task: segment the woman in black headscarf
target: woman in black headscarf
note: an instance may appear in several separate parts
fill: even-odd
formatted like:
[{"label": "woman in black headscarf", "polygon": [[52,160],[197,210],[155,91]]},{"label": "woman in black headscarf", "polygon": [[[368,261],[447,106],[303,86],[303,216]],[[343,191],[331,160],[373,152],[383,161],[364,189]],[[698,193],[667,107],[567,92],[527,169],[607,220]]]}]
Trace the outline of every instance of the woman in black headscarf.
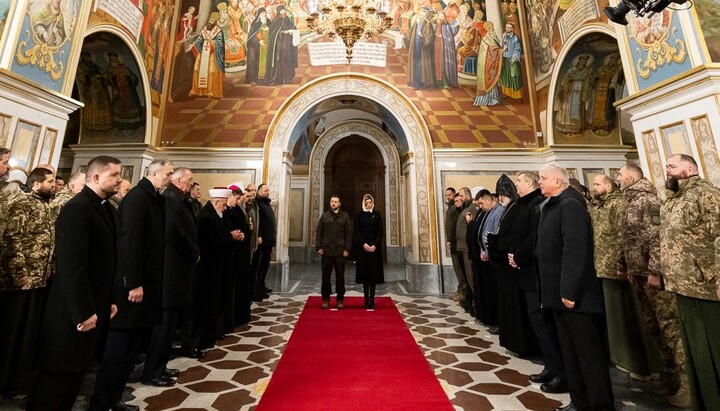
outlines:
[{"label": "woman in black headscarf", "polygon": [[356,283],[363,284],[363,288],[365,300],[365,308],[369,310],[374,308],[374,300],[376,284],[380,284],[384,283],[383,259],[381,250],[382,248],[381,244],[384,233],[382,220],[380,214],[374,210],[374,198],[369,194],[364,194],[362,204],[362,211],[356,217],[354,223],[354,232],[356,248]]}]

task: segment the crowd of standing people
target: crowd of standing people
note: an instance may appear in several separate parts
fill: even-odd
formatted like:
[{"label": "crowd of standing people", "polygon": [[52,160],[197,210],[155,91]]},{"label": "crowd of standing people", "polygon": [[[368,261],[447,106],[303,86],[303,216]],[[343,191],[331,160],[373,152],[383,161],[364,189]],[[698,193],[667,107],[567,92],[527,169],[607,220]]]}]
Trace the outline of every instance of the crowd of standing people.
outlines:
[{"label": "crowd of standing people", "polygon": [[[210,201],[201,206],[199,185],[193,181],[192,171],[163,159],[155,159],[148,166],[146,175],[133,187],[121,177],[121,162],[116,157],[100,156],[90,160],[84,173],[76,173],[65,185],[49,164],[32,169],[24,181],[3,182],[0,194],[0,326],[4,331],[0,337],[0,390],[3,397],[29,391],[27,410],[71,410],[85,375],[94,364],[98,364],[90,410],[133,410],[139,408],[122,402],[122,393],[139,356],[145,354],[141,384],[162,387],[173,386],[180,372],[167,367],[175,342],[179,344],[176,354],[198,359],[220,338],[251,321],[251,303],[270,297],[265,281],[276,236],[276,224],[267,185],[240,187],[237,183],[227,188],[209,189]],[[0,147],[0,178],[9,172],[10,151]]]},{"label": "crowd of standing people", "polygon": [[720,327],[716,319],[720,311],[720,190],[699,176],[697,163],[689,155],[677,154],[668,157],[666,168],[666,201],[662,201],[640,167],[630,163],[621,168],[616,179],[606,175],[595,176],[591,192],[569,177],[568,171],[557,163],[547,163],[538,172],[518,172],[513,183],[505,174],[498,181],[494,193],[482,188],[473,196],[469,187],[446,189],[445,235],[459,287],[452,298],[493,333],[499,335],[500,345],[521,358],[543,357],[545,368],[528,378],[547,393],[570,393],[571,403],[557,410],[614,410],[614,397],[609,372],[610,363],[637,380],[651,379],[656,370],[664,379],[669,405],[697,410],[720,410]]}]

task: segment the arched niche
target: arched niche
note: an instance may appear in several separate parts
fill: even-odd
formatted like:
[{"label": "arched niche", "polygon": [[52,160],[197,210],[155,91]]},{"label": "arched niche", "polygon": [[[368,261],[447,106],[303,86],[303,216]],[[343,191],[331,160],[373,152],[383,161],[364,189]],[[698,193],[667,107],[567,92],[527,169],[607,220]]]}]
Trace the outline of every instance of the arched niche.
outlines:
[{"label": "arched niche", "polygon": [[69,133],[65,140],[65,144],[110,144],[151,143],[152,115],[149,82],[146,71],[142,65],[143,60],[132,39],[123,31],[112,25],[98,25],[87,31],[79,59],[73,96],[86,106],[72,115],[76,118],[71,119]]}]

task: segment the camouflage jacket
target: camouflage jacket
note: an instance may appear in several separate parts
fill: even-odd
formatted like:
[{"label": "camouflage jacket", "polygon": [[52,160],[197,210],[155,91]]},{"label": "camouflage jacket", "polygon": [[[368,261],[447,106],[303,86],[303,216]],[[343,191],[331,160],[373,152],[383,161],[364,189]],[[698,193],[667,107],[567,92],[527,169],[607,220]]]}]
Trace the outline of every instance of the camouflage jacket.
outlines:
[{"label": "camouflage jacket", "polygon": [[668,191],[668,197],[661,211],[662,223],[660,233],[661,261],[667,290],[689,297],[707,300],[717,300],[717,291],[720,287],[720,190],[698,176],[694,176],[680,181],[680,189],[675,193]]},{"label": "camouflage jacket", "polygon": [[7,207],[6,218],[4,224],[4,231],[0,240],[1,245],[0,254],[0,290],[26,290],[44,287],[51,270],[51,262],[54,250],[54,221],[49,203],[34,193],[20,195],[11,200]]},{"label": "camouflage jacket", "polygon": [[59,214],[60,210],[69,200],[73,198],[75,194],[67,187],[63,187],[61,191],[55,194],[54,198],[50,201],[50,205],[53,215],[53,219],[55,220]]},{"label": "camouflage jacket", "polygon": [[626,219],[627,219],[627,203],[618,190],[614,190],[592,201],[589,210],[592,221],[595,255],[594,261],[597,276],[601,278],[618,279],[617,272],[617,264],[621,253],[623,249]]},{"label": "camouflage jacket", "polygon": [[656,189],[648,179],[644,178],[634,184],[623,189],[622,193],[627,203],[627,215],[624,236],[624,246],[618,260],[618,271],[629,274],[647,276],[649,272],[657,276],[662,276],[660,264],[660,247],[659,243],[660,213],[661,201],[658,196]]}]

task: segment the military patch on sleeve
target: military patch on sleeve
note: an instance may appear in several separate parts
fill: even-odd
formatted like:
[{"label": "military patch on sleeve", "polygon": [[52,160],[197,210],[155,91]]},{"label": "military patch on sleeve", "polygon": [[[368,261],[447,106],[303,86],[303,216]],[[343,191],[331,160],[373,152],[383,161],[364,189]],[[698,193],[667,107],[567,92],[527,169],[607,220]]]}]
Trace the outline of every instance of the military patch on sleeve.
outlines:
[{"label": "military patch on sleeve", "polygon": [[652,224],[655,225],[660,225],[660,208],[659,206],[651,205],[648,210],[648,213]]}]

